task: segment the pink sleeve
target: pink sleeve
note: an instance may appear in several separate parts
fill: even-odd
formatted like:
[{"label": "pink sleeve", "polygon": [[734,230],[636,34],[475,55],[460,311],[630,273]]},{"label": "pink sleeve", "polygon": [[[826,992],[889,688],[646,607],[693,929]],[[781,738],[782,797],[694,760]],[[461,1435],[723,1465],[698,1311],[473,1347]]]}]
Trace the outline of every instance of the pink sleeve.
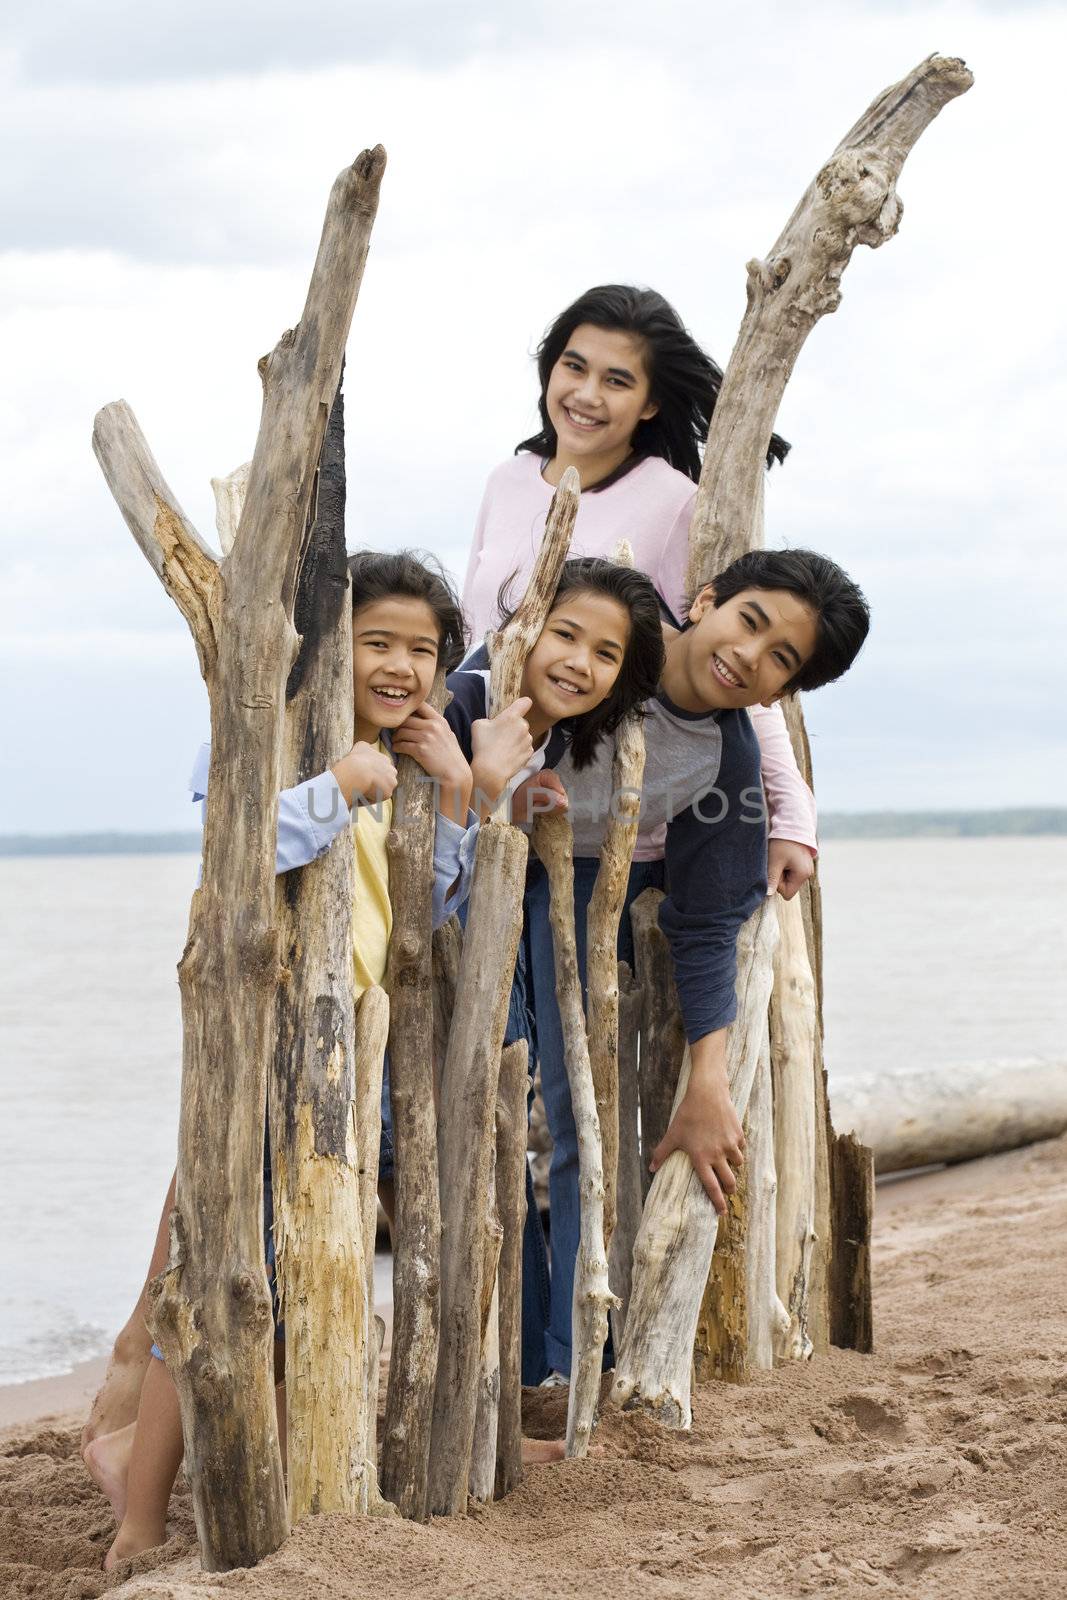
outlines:
[{"label": "pink sleeve", "polygon": [[487,483],[482,499],[477,517],[461,594],[462,607],[470,625],[474,626],[473,613],[475,609],[473,591],[474,578],[483,548],[485,531],[491,494],[489,482]]},{"label": "pink sleeve", "polygon": [[677,516],[668,534],[654,578],[657,589],[678,621],[683,621],[685,593],[685,572],[688,555],[688,532],[696,497],[695,486],[693,492]]},{"label": "pink sleeve", "polygon": [[781,707],[775,704],[769,707],[755,706],[748,709],[760,744],[762,773],[769,811],[769,836],[803,844],[817,854],[817,809],[814,795],[800,774]]}]

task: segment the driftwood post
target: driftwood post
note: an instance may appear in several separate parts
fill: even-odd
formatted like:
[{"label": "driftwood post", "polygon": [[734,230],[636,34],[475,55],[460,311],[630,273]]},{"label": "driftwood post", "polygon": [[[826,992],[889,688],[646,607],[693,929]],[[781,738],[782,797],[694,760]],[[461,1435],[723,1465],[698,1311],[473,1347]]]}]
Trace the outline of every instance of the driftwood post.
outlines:
[{"label": "driftwood post", "polygon": [[211,701],[212,752],[202,882],[193,899],[188,942],[179,969],[183,1017],[183,1082],[171,1260],[158,1288],[151,1323],[177,1385],[202,1561],[208,1571],[253,1564],[280,1545],[288,1528],[278,1444],[272,1365],[272,1321],[262,1237],[262,1161],[267,1078],[272,1052],[280,950],[276,916],[275,851],[285,685],[298,648],[291,612],[309,500],[369,241],[385,161],[382,149],[363,153],[334,183],[302,319],[262,364],[264,405],[239,534],[220,567],[178,507],[128,407],[120,401],[97,414],[93,442],[101,468],[134,537],[190,625]]},{"label": "driftwood post", "polygon": [[[366,1456],[368,1330],[355,1125],[354,1026],[351,972],[353,857],[345,838],[323,857],[277,879],[277,912],[285,977],[277,992],[277,1027],[270,1095],[275,1245],[280,1309],[286,1325],[285,1352],[288,1504],[292,1523],[313,1512],[366,1510],[368,1495]],[[314,518],[299,575],[294,617],[302,648],[288,680],[283,752],[283,787],[311,778],[345,754],[353,740],[351,614],[344,534],[345,494],[343,400],[338,392],[325,435],[313,508]]]},{"label": "driftwood post", "polygon": [[[655,1174],[635,1247],[633,1284],[622,1349],[618,1353],[611,1403],[646,1410],[668,1426],[686,1429],[691,1425],[691,1381],[694,1338],[716,1238],[717,1215],[685,1152],[675,1151]],[[731,1099],[743,1119],[764,1043],[777,925],[772,907],[765,903],[746,921],[738,937],[737,1015],[727,1038],[727,1061]],[[674,1109],[680,1104],[689,1082],[688,1052],[679,1078]]]},{"label": "driftwood post", "polygon": [[589,1049],[582,1006],[574,922],[573,829],[565,812],[539,816],[533,825],[532,842],[547,872],[550,889],[550,919],[554,952],[556,986],[578,1150],[580,1206],[579,1246],[574,1271],[572,1310],[572,1359],[566,1439],[567,1456],[584,1456],[587,1452],[599,1397],[604,1344],[607,1338],[609,1309],[618,1302],[610,1289],[604,1231],[604,1162]]},{"label": "driftwood post", "polygon": [[527,1095],[529,1086],[527,1042],[521,1039],[503,1048],[496,1111],[496,1193],[503,1234],[499,1266],[499,1360],[500,1386],[496,1454],[496,1494],[499,1499],[518,1486],[522,1478],[521,1358],[523,1237],[526,1214]]},{"label": "driftwood post", "polygon": [[777,1177],[776,1258],[777,1293],[789,1317],[788,1327],[781,1330],[775,1352],[779,1359],[807,1359],[814,1349],[809,1330],[809,1305],[814,1250],[816,1243],[816,1150],[818,1134],[815,1087],[817,1021],[814,983],[808,959],[800,898],[776,901],[780,935],[770,1007],[770,1038],[773,1088],[775,1165]]},{"label": "driftwood post", "polygon": [[[434,1102],[432,944],[430,885],[432,881],[435,816],[434,790],[412,756],[399,757],[392,826],[387,839],[393,919],[386,984],[390,997],[389,1059],[395,1157],[394,1316],[381,1465],[381,1491],[407,1517],[422,1517],[430,1443],[430,1424],[438,1354],[441,1221],[437,1164],[437,1121]],[[437,675],[428,703],[441,710],[446,694],[443,672]]]},{"label": "driftwood post", "polygon": [[639,1074],[641,1131],[641,1174],[645,1195],[652,1181],[649,1166],[653,1153],[667,1131],[686,1044],[669,945],[658,923],[658,910],[665,896],[659,889],[649,888],[633,901],[630,910],[635,949],[635,974],[641,999]]},{"label": "driftwood post", "polygon": [[[389,1021],[389,1000],[384,988],[375,985],[366,990],[359,1003],[356,1018],[355,1075],[356,1099],[355,1111],[359,1158],[359,1198],[368,1328],[367,1387],[367,1459],[375,1470],[377,1465],[377,1417],[383,1324],[375,1314],[375,1285],[374,1268],[378,1210],[377,1189],[380,1152],[382,1082]],[[373,1509],[381,1500],[376,1470],[368,1476],[368,1505]]]},{"label": "driftwood post", "polygon": [[616,1226],[608,1251],[609,1281],[619,1301],[609,1314],[615,1349],[621,1345],[631,1287],[633,1247],[640,1224],[644,1193],[642,1179],[639,1128],[639,1040],[641,1020],[641,991],[627,963],[620,960],[618,967],[619,1008],[618,1033],[619,1095],[619,1137]]},{"label": "driftwood post", "polygon": [[761,1053],[749,1102],[746,1156],[748,1207],[748,1232],[746,1252],[746,1288],[748,1335],[747,1364],[756,1370],[771,1370],[775,1364],[775,1348],[788,1329],[789,1317],[777,1294],[776,1268],[777,1180],[775,1164],[770,1043],[768,1038]]},{"label": "driftwood post", "polygon": [[[431,1513],[456,1515],[465,1512],[476,1414],[479,1355],[485,1196],[504,1031],[521,926],[527,839],[511,823],[504,803],[482,827],[477,844],[474,875],[442,1083],[438,1146],[442,1222],[440,1347],[434,1402],[426,1507]],[[544,626],[570,542],[580,494],[579,474],[569,467],[554,494],[537,560],[523,601],[502,634],[493,641],[490,715],[495,715],[518,697],[525,661]]]}]

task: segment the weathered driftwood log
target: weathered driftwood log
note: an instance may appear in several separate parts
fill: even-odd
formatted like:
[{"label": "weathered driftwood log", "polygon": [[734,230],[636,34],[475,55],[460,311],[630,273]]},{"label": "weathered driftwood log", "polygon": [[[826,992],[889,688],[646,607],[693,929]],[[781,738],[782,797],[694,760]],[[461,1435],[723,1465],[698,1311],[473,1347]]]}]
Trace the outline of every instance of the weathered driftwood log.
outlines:
[{"label": "weathered driftwood log", "polygon": [[[365,991],[357,1007],[355,1041],[355,1105],[358,1148],[360,1214],[368,1325],[371,1329],[375,1320],[375,1286],[374,1267],[377,1217],[377,1189],[380,1152],[382,1084],[389,1023],[389,999],[384,989],[376,984]],[[375,1469],[377,1464],[377,1416],[380,1372],[381,1338],[377,1339],[377,1354],[372,1339],[368,1349],[367,1378],[367,1458]],[[369,1484],[369,1505],[377,1500],[377,1470]]]},{"label": "weathered driftwood log", "polygon": [[641,1128],[641,1172],[645,1195],[652,1181],[649,1166],[653,1152],[666,1133],[685,1049],[685,1039],[668,941],[658,924],[658,912],[665,895],[659,890],[649,888],[636,898],[630,909],[635,948],[635,974],[641,995],[641,1026],[639,1072]]},{"label": "weathered driftwood log", "polygon": [[748,1210],[748,1231],[746,1257],[748,1324],[747,1365],[758,1370],[772,1370],[776,1345],[788,1327],[789,1317],[776,1292],[776,1209],[777,1181],[775,1162],[770,1044],[769,1037],[760,1056],[748,1107],[746,1147]]},{"label": "weathered driftwood log", "polygon": [[440,928],[434,931],[432,949],[434,1059],[439,1072],[444,1063],[454,1006],[462,943],[462,930],[458,918],[453,916]]},{"label": "weathered driftwood log", "polygon": [[776,957],[770,1008],[770,1040],[773,1090],[775,1167],[777,1172],[776,1273],[777,1293],[789,1316],[788,1329],[783,1329],[774,1353],[780,1359],[807,1359],[814,1349],[808,1331],[811,1266],[815,1241],[815,1156],[817,1131],[815,1086],[817,1025],[814,982],[808,960],[802,909],[797,897],[787,901],[776,897],[780,937]]},{"label": "weathered driftwood log", "polygon": [[[448,1046],[443,1072],[438,1144],[442,1221],[440,1347],[434,1398],[427,1509],[440,1515],[465,1512],[476,1414],[485,1194],[502,1046],[521,925],[527,839],[511,825],[506,795],[480,833]],[[527,655],[543,629],[571,539],[581,489],[575,469],[565,471],[550,507],[545,533],[524,598],[503,633],[492,640],[490,709],[493,716],[517,699]]]},{"label": "weathered driftwood log", "polygon": [[[390,1000],[389,1060],[395,1165],[395,1211],[393,1253],[393,1325],[380,1475],[383,1494],[407,1517],[422,1517],[425,1502],[432,1405],[438,1357],[441,1217],[437,1165],[437,1124],[433,1088],[433,1013],[431,896],[435,819],[434,789],[413,757],[401,755],[387,847],[393,920],[386,979]],[[444,673],[439,671],[427,702],[439,711],[445,702]]]},{"label": "weathered driftwood log", "polygon": [[[286,1324],[285,1375],[288,1505],[293,1524],[309,1513],[367,1509],[368,1308],[364,1270],[354,1100],[354,1026],[351,972],[353,858],[342,840],[323,857],[277,879],[277,918],[286,980],[278,986],[275,1049],[269,1096],[274,1202],[274,1237],[279,1305]],[[312,508],[314,518],[301,565],[294,615],[302,646],[288,680],[282,768],[284,786],[305,781],[341,758],[353,740],[351,619],[344,535],[345,494],[343,400],[338,392],[326,431]]]},{"label": "weathered driftwood log", "polygon": [[835,1345],[868,1353],[873,1350],[872,1280],[871,1273],[871,1229],[874,1205],[874,1169],[871,1150],[850,1134],[835,1139],[833,1150],[834,1171],[833,1176],[835,1247],[832,1265],[833,1276],[830,1287],[831,1321],[831,1340]]},{"label": "weathered driftwood log", "polygon": [[619,1136],[616,1227],[608,1250],[609,1282],[619,1302],[610,1312],[614,1348],[618,1350],[622,1341],[632,1278],[632,1253],[641,1218],[644,1194],[639,1129],[639,1091],[638,1060],[642,993],[627,963],[618,962],[619,1014],[618,1034],[619,1040]]},{"label": "weathered driftwood log", "polygon": [[748,1161],[737,1173],[737,1189],[727,1200],[727,1213],[719,1218],[710,1269],[699,1309],[693,1351],[694,1372],[698,1382],[719,1381],[742,1384],[747,1381],[749,1326],[747,1271],[749,1213],[748,1198]]},{"label": "weathered driftwood log", "polygon": [[1067,1063],[1034,1058],[946,1064],[936,1069],[904,1069],[890,1073],[862,1074],[834,1077],[833,1106],[836,1123],[844,1130],[852,1130],[874,1153],[875,1172],[897,1171],[935,1163],[963,1161],[1059,1136],[1067,1129]]},{"label": "weathered driftwood log", "polygon": [[706,579],[748,548],[755,502],[776,414],[788,379],[805,340],[819,318],[838,308],[842,275],[857,244],[879,246],[896,233],[902,210],[895,186],[905,160],[925,128],[947,103],[970,87],[973,77],[961,61],[932,56],[879,96],[849,132],[808,187],[766,259],[748,263],[748,305],[715,405],[689,537],[688,593],[695,593]]},{"label": "weathered driftwood log", "polygon": [[582,1457],[587,1453],[598,1403],[609,1310],[616,1300],[610,1288],[604,1236],[604,1180],[603,1157],[581,995],[574,924],[573,831],[566,813],[538,816],[532,829],[532,843],[546,870],[550,887],[550,916],[554,953],[557,995],[578,1150],[580,1209],[579,1247],[574,1271],[572,1313],[572,1357],[566,1442],[566,1455]]},{"label": "weathered driftwood log", "polygon": [[381,149],[361,155],[334,183],[302,320],[261,364],[265,400],[238,538],[220,568],[178,508],[130,412],[121,401],[97,415],[93,443],[105,477],[136,540],[190,624],[211,701],[212,754],[202,884],[194,895],[187,946],[179,968],[183,1016],[183,1084],[172,1255],[150,1320],[177,1386],[203,1566],[212,1570],[253,1564],[282,1543],[288,1526],[278,1444],[272,1367],[272,1317],[261,1236],[263,1125],[279,966],[274,860],[282,739],[280,707],[297,646],[291,611],[311,490],[365,260],[385,158]]},{"label": "weathered driftwood log", "polygon": [[643,723],[638,715],[628,715],[616,730],[612,768],[610,812],[600,850],[598,871],[587,912],[586,1018],[588,1043],[603,1157],[604,1185],[604,1242],[609,1248],[616,1223],[616,1194],[619,1153],[619,1003],[617,942],[619,924],[637,835],[645,754]]},{"label": "weathered driftwood log", "polygon": [[[623,1346],[617,1355],[616,1377],[611,1392],[612,1403],[628,1409],[643,1408],[670,1427],[687,1429],[691,1424],[690,1395],[694,1336],[715,1243],[718,1220],[714,1208],[684,1151],[673,1152],[654,1177],[634,1251],[634,1278]],[[731,1097],[740,1117],[744,1117],[765,1036],[777,922],[772,906],[764,903],[744,925],[738,939],[738,1011],[727,1041],[727,1058]],[[674,1104],[680,1103],[689,1081],[689,1059],[685,1056]]]},{"label": "weathered driftwood log", "polygon": [[495,1485],[500,1395],[499,1295],[498,1272],[503,1233],[496,1197],[496,1149],[495,1137],[490,1150],[489,1177],[486,1199],[486,1212],[481,1277],[482,1291],[479,1365],[478,1369],[476,1411],[469,1479],[469,1494],[485,1504],[493,1499]]},{"label": "weathered driftwood log", "polygon": [[499,1264],[499,1354],[500,1388],[497,1434],[495,1490],[499,1499],[518,1486],[522,1478],[521,1356],[523,1239],[526,1213],[526,1154],[528,1074],[528,1045],[521,1039],[503,1048],[496,1108],[496,1197],[503,1233]]}]

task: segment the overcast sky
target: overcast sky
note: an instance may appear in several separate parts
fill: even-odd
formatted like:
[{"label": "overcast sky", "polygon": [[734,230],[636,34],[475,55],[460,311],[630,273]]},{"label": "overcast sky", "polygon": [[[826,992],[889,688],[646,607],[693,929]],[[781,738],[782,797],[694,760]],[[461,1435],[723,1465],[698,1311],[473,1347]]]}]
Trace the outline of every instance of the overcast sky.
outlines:
[{"label": "overcast sky", "polygon": [[94,411],[120,396],[131,403],[171,486],[204,535],[215,538],[210,480],[250,457],[259,416],[258,358],[299,315],[331,180],[364,147],[382,141],[390,159],[348,356],[349,545],[430,547],[459,575],[486,475],[532,427],[537,393],[530,352],[556,311],[593,282],[647,282],[667,295],[708,350],[725,364],[744,307],[744,262],[767,251],[806,184],[871,98],[934,50],[965,57],[977,81],[924,135],[901,177],[901,232],[880,251],[857,250],[838,313],[816,326],[788,389],[777,426],[795,448],[767,486],[767,541],[826,549],[865,585],[875,612],[871,641],[850,677],[806,701],[824,810],[1057,803],[1064,797],[1064,358],[1061,71],[1067,40],[1062,4],[713,4],[438,3],[434,0],[284,4],[8,3],[0,29],[0,334],[5,373],[0,406],[3,721],[0,832],[193,827],[184,782],[208,720],[191,639],[114,508],[89,447]]}]

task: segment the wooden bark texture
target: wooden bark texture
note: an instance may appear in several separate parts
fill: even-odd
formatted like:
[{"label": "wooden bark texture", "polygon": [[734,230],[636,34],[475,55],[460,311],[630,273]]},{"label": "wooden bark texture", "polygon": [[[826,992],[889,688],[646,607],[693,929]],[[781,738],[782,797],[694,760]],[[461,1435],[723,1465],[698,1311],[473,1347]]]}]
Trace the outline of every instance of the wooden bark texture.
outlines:
[{"label": "wooden bark texture", "polygon": [[[405,1516],[419,1518],[424,1514],[430,1443],[430,1426],[439,1344],[441,1219],[437,1159],[437,1120],[434,1098],[432,941],[431,896],[435,822],[434,788],[411,756],[400,756],[387,849],[393,921],[386,978],[390,1001],[389,1058],[395,1168],[395,1213],[393,1247],[393,1326],[380,1473],[382,1492]],[[436,710],[442,709],[446,693],[443,672],[438,673],[427,702]]]},{"label": "wooden bark texture", "polygon": [[777,1179],[775,1161],[770,1040],[761,1052],[747,1110],[746,1159],[748,1194],[748,1231],[746,1261],[748,1318],[747,1366],[757,1370],[773,1370],[776,1345],[788,1327],[789,1317],[777,1294],[776,1269],[776,1245]]},{"label": "wooden bark texture", "polygon": [[874,1168],[871,1150],[851,1135],[842,1135],[835,1140],[833,1155],[834,1164],[835,1234],[838,1245],[833,1258],[832,1313],[831,1338],[835,1345],[868,1353],[873,1350],[872,1283],[871,1272],[871,1228],[874,1206]]},{"label": "wooden bark texture", "polygon": [[773,426],[784,389],[805,340],[818,319],[838,308],[842,275],[858,243],[878,247],[897,232],[902,209],[895,187],[905,160],[925,128],[946,104],[971,86],[972,76],[961,61],[932,56],[877,98],[842,141],[808,187],[765,260],[752,260],[747,267],[748,306],[723,380],[713,415],[689,538],[688,594],[747,549],[755,502]]},{"label": "wooden bark texture", "polygon": [[652,1181],[649,1166],[653,1152],[667,1131],[685,1049],[685,1039],[668,941],[658,924],[658,912],[664,896],[661,890],[649,888],[634,900],[630,910],[635,949],[635,974],[641,996],[641,1022],[639,1072],[641,1128],[641,1174],[645,1196]]},{"label": "wooden bark texture", "polygon": [[[687,1156],[681,1150],[670,1155],[654,1177],[635,1246],[633,1284],[622,1349],[618,1353],[611,1402],[626,1409],[644,1409],[668,1426],[687,1430],[691,1425],[692,1352],[700,1308],[711,1264],[717,1229],[717,1215]],[[737,1016],[729,1031],[727,1054],[731,1095],[739,1116],[744,1117],[765,1037],[777,924],[773,908],[764,903],[744,925],[738,939]],[[675,1099],[677,1108],[689,1083],[689,1054],[684,1059]]]},{"label": "wooden bark texture", "polygon": [[489,638],[491,660],[490,715],[495,716],[519,697],[526,659],[541,633],[559,582],[559,577],[569,549],[580,498],[580,479],[576,468],[568,467],[564,472],[551,501],[543,537],[524,597],[503,632]]},{"label": "wooden bark texture", "polygon": [[749,1168],[746,1160],[737,1174],[737,1189],[727,1200],[727,1213],[719,1218],[711,1263],[699,1310],[693,1350],[694,1373],[698,1382],[720,1381],[741,1384],[746,1383],[749,1330],[747,1268],[749,1219]]},{"label": "wooden bark texture", "polygon": [[[528,842],[510,823],[509,806],[503,803],[481,829],[442,1081],[442,1101],[438,1140],[441,1202],[441,1334],[433,1409],[427,1507],[432,1514],[465,1513],[476,1416],[484,1209],[482,1204],[495,1129],[494,1113],[507,1012],[521,927]],[[495,716],[518,697],[527,655],[543,629],[570,543],[581,488],[577,472],[568,467],[552,499],[542,540],[523,600],[502,633],[491,637],[490,715]]]},{"label": "wooden bark texture", "polygon": [[526,1214],[526,1150],[528,1075],[528,1044],[521,1039],[503,1048],[496,1108],[496,1186],[497,1206],[503,1230],[499,1264],[499,1356],[500,1388],[496,1451],[495,1491],[498,1499],[511,1492],[522,1481],[521,1351],[523,1238]]},{"label": "wooden bark texture", "polygon": [[608,1253],[610,1284],[620,1303],[611,1310],[610,1318],[614,1349],[621,1347],[631,1286],[633,1248],[640,1222],[644,1196],[639,1129],[639,1093],[638,1060],[642,994],[628,964],[620,961],[618,965],[619,1009],[619,1138],[617,1192],[617,1218]]},{"label": "wooden bark texture", "polygon": [[817,1026],[815,988],[808,958],[802,910],[797,896],[787,901],[775,896],[779,933],[770,1010],[770,1037],[773,1091],[775,1167],[778,1177],[776,1236],[776,1278],[778,1295],[788,1314],[788,1329],[783,1329],[774,1353],[781,1360],[809,1358],[814,1348],[809,1332],[809,1299],[813,1256],[816,1239],[816,1100],[815,1087]]},{"label": "wooden bark texture", "polygon": [[842,1129],[854,1131],[862,1143],[872,1148],[876,1172],[898,1171],[934,1163],[962,1161],[1059,1136],[1067,1129],[1067,1065],[1035,1058],[1004,1061],[949,1063],[935,1070],[903,1069],[893,1073],[851,1074],[835,1080],[833,1098],[835,1118]]},{"label": "wooden bark texture", "polygon": [[616,1223],[619,1138],[619,1004],[617,943],[619,926],[637,836],[645,753],[643,724],[639,716],[630,713],[616,730],[611,782],[612,804],[601,848],[598,871],[587,913],[587,1034],[603,1157],[604,1185],[604,1243],[609,1249]]},{"label": "wooden bark texture", "polygon": [[448,1036],[453,1013],[462,945],[462,930],[458,917],[453,916],[440,928],[434,931],[432,951],[434,1058],[438,1073],[442,1070],[447,1050]]},{"label": "wooden bark texture", "polygon": [[159,1286],[151,1321],[178,1390],[202,1561],[209,1571],[252,1564],[280,1545],[288,1529],[275,1417],[271,1310],[262,1240],[262,1155],[267,1076],[273,1052],[280,947],[276,914],[275,845],[282,748],[281,705],[298,644],[291,615],[312,487],[369,241],[384,163],[381,149],[363,155],[334,183],[302,319],[261,365],[265,401],[238,536],[220,568],[177,510],[127,407],[109,406],[96,419],[93,446],[127,524],[192,628],[211,701],[212,755],[201,886],[193,897],[188,943],[179,968],[183,1019],[183,1082],[172,1258]]},{"label": "wooden bark texture", "polygon": [[572,1300],[572,1359],[566,1439],[566,1455],[582,1457],[587,1453],[598,1404],[609,1311],[615,1300],[609,1285],[604,1232],[604,1165],[595,1093],[583,1012],[574,923],[573,830],[565,812],[538,816],[532,829],[532,843],[547,872],[550,889],[550,918],[554,952],[556,985],[579,1163],[580,1231]]},{"label": "wooden bark texture", "polygon": [[426,1509],[433,1515],[465,1513],[475,1422],[480,1344],[484,1209],[502,1044],[520,931],[527,848],[526,838],[510,825],[483,826],[480,833],[443,1080],[438,1146],[442,1225],[440,1343],[434,1400]]},{"label": "wooden bark texture", "polygon": [[[367,1504],[368,1309],[360,1212],[357,1136],[354,1121],[354,1014],[351,966],[353,857],[346,835],[324,856],[276,879],[277,915],[285,980],[277,990],[275,1049],[269,1095],[274,1197],[274,1234],[278,1295],[286,1326],[287,1487],[290,1519],[294,1524],[310,1513],[365,1511]],[[342,397],[337,393],[323,445],[310,532],[299,576],[295,613],[302,640],[294,692],[287,698],[281,780],[286,788],[321,772],[349,749],[353,727],[351,617],[344,537],[344,434]]]},{"label": "wooden bark texture", "polygon": [[490,1153],[490,1178],[487,1197],[482,1266],[482,1301],[476,1411],[468,1489],[471,1497],[483,1503],[493,1500],[495,1486],[500,1396],[499,1294],[498,1271],[503,1235],[496,1199],[495,1141]]},{"label": "wooden bark texture", "polygon": [[[374,1268],[378,1207],[377,1194],[382,1117],[381,1100],[389,1021],[389,1001],[385,989],[374,984],[360,998],[356,1016],[355,1055],[356,1126],[358,1145],[360,1213],[368,1329],[376,1322]],[[377,1419],[380,1373],[380,1341],[376,1352],[369,1347],[367,1377],[367,1456],[375,1471],[369,1482],[369,1502],[377,1501]]]}]

